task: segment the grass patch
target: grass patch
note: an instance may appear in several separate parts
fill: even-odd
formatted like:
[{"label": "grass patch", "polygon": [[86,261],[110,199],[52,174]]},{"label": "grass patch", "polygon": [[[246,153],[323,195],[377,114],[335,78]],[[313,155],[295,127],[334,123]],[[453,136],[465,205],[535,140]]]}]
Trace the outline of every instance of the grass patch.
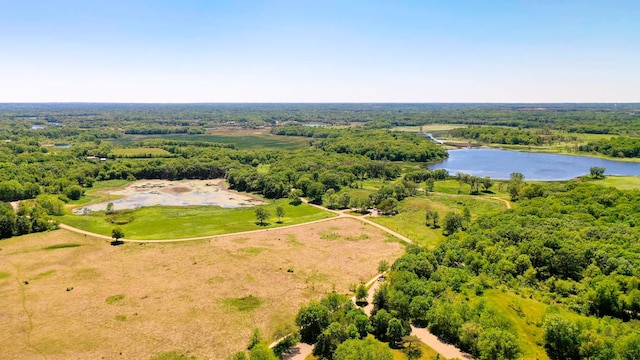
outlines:
[{"label": "grass patch", "polygon": [[4,272],[0,272],[0,279],[2,279],[10,277],[10,273]]},{"label": "grass patch", "polygon": [[186,355],[182,352],[181,352],[174,350],[175,351],[164,352],[149,359],[152,360],[197,360],[197,358],[193,356]]},{"label": "grass patch", "polygon": [[425,223],[425,214],[427,208],[438,212],[440,217],[439,221],[441,226],[446,213],[450,211],[457,211],[462,212],[463,208],[468,207],[473,217],[492,211],[499,211],[505,208],[503,202],[488,197],[463,195],[454,195],[431,193],[430,195],[421,197],[406,198],[401,203],[401,208],[399,213],[394,216],[388,216],[372,217],[370,220],[382,225],[407,237],[420,245],[430,247],[435,247],[445,239],[441,228],[434,229]]},{"label": "grass patch", "polygon": [[127,317],[126,315],[116,315],[115,318],[116,321],[126,321]]},{"label": "grass patch", "polygon": [[266,250],[265,248],[255,247],[246,247],[248,248],[244,248],[240,249],[240,251],[248,254],[256,255],[261,253]]},{"label": "grass patch", "polygon": [[259,298],[252,295],[236,298],[232,298],[224,299],[224,303],[229,306],[231,306],[242,312],[248,312],[252,311],[261,306],[264,301]]},{"label": "grass patch", "polygon": [[41,273],[38,274],[33,278],[30,280],[38,280],[53,274],[57,271],[55,270],[51,270]]},{"label": "grass patch", "polygon": [[334,232],[330,231],[326,231],[321,234],[321,239],[333,241],[333,240],[337,240],[341,238],[342,237],[338,234]]},{"label": "grass patch", "polygon": [[124,294],[116,294],[118,295],[113,295],[106,298],[105,301],[107,304],[111,305],[117,303],[125,298]]},{"label": "grass patch", "polygon": [[359,241],[369,239],[369,236],[366,234],[362,234],[358,236],[349,236],[345,238],[345,240],[350,241],[356,242]]},{"label": "grass patch", "polygon": [[[133,211],[130,216],[135,217],[135,221],[120,225],[127,239],[171,239],[215,235],[262,229],[266,227],[257,225],[255,217],[255,207],[229,209],[211,206],[175,207],[154,206],[140,208]],[[272,222],[269,228],[298,224],[336,216],[335,214],[329,213],[306,204],[295,206],[289,204],[287,199],[278,199],[263,207],[273,215],[277,206],[282,206],[287,216],[282,218],[282,223]],[[87,215],[79,215],[69,214],[56,218],[59,222],[88,231],[104,235],[110,236],[114,225],[107,221],[103,213],[93,212]]]},{"label": "grass patch", "polygon": [[640,189],[640,176],[607,176],[603,179],[594,179],[589,176],[581,177],[581,182],[587,182],[603,186],[619,188],[618,189],[622,190],[629,190]]},{"label": "grass patch", "polygon": [[163,149],[143,147],[139,147],[137,148],[131,148],[113,149],[112,153],[118,157],[128,157],[132,158],[139,157],[170,157],[174,155]]},{"label": "grass patch", "polygon": [[61,244],[57,244],[48,246],[43,248],[43,250],[52,250],[65,248],[69,248],[78,247],[82,245],[75,243],[63,243]]}]

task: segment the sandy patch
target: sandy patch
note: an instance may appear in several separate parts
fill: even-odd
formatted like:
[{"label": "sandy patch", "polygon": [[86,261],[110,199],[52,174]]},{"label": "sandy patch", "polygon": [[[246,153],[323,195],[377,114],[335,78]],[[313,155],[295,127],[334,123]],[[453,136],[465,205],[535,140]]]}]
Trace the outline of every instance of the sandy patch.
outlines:
[{"label": "sandy patch", "polygon": [[[115,210],[134,209],[139,207],[160,205],[165,206],[185,206],[202,205],[217,206],[225,208],[232,208],[252,206],[264,204],[262,200],[247,194],[236,192],[225,188],[223,178],[213,180],[185,180],[179,181],[157,180],[146,180],[134,182],[122,189],[106,191],[108,194],[120,196],[122,198],[112,201]],[[73,214],[85,214],[90,211],[104,211],[109,202],[103,202],[74,209]]]},{"label": "sandy patch", "polygon": [[[333,290],[346,294],[349,284],[374,277],[379,260],[392,261],[403,253],[403,245],[387,241],[387,235],[372,226],[353,219],[338,219],[296,228],[266,231],[258,234],[222,237],[207,241],[165,244],[127,244],[117,247],[109,246],[108,242],[61,230],[3,240],[0,244],[0,271],[10,275],[0,280],[0,302],[4,305],[0,323],[2,358],[41,358],[39,350],[49,359],[147,359],[159,353],[175,350],[183,351],[204,359],[226,359],[231,354],[244,348],[254,327],[258,327],[269,341],[286,334],[285,326],[292,324],[299,305]],[[256,310],[243,312],[227,304],[225,299],[256,296],[263,301]],[[83,246],[45,251],[43,247],[61,243],[77,243]],[[121,299],[107,303],[107,298],[123,294]]]}]

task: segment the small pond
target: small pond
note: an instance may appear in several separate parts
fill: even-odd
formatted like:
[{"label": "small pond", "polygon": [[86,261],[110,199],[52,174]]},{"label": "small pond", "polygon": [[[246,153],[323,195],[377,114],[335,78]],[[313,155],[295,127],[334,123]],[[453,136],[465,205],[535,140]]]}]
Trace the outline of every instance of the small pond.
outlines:
[{"label": "small pond", "polygon": [[72,213],[80,215],[93,211],[105,211],[109,202],[113,202],[114,210],[133,209],[141,207],[158,205],[167,206],[184,206],[205,205],[232,208],[254,206],[264,204],[262,200],[243,194],[228,190],[223,187],[224,180],[217,179],[215,180],[185,180],[181,181],[151,180],[137,181],[130,184],[123,189],[106,191],[110,194],[122,196],[122,198],[107,202],[97,203],[74,209]]},{"label": "small pond", "polygon": [[568,180],[583,175],[590,174],[590,167],[606,167],[605,175],[625,175],[640,176],[640,163],[616,161],[591,157],[566,155],[522,152],[494,149],[458,149],[449,151],[449,158],[440,163],[428,167],[432,169],[447,169],[451,175],[460,172],[482,177],[488,176],[493,179],[509,179],[511,172],[519,172],[525,175],[526,180]]}]

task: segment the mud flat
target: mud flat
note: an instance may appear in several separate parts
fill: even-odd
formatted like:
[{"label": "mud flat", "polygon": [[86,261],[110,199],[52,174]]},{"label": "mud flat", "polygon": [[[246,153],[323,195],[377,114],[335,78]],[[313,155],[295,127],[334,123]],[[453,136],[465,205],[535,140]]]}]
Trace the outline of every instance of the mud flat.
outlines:
[{"label": "mud flat", "polygon": [[91,211],[104,211],[110,201],[114,204],[114,210],[133,209],[141,207],[158,205],[167,206],[186,206],[207,205],[228,208],[247,207],[265,204],[265,202],[255,197],[229,190],[225,188],[223,178],[213,180],[185,180],[179,181],[157,180],[146,180],[134,182],[122,189],[105,191],[111,195],[121,196],[120,199],[88,205],[73,210],[73,214],[85,214]]}]

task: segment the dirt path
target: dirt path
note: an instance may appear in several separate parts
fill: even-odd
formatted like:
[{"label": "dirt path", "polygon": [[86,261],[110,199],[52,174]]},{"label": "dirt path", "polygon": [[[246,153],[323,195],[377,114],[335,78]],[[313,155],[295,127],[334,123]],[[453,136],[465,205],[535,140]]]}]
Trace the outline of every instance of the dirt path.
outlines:
[{"label": "dirt path", "polygon": [[493,199],[499,200],[504,202],[506,206],[507,209],[512,209],[511,202],[508,200],[497,197],[490,197]]},{"label": "dirt path", "polygon": [[412,325],[411,327],[412,331],[412,334],[419,338],[422,342],[426,344],[437,352],[443,356],[448,359],[454,358],[465,359],[473,359],[471,355],[464,353],[459,349],[453,345],[442,342],[439,338],[434,335],[426,328],[418,328]]}]

